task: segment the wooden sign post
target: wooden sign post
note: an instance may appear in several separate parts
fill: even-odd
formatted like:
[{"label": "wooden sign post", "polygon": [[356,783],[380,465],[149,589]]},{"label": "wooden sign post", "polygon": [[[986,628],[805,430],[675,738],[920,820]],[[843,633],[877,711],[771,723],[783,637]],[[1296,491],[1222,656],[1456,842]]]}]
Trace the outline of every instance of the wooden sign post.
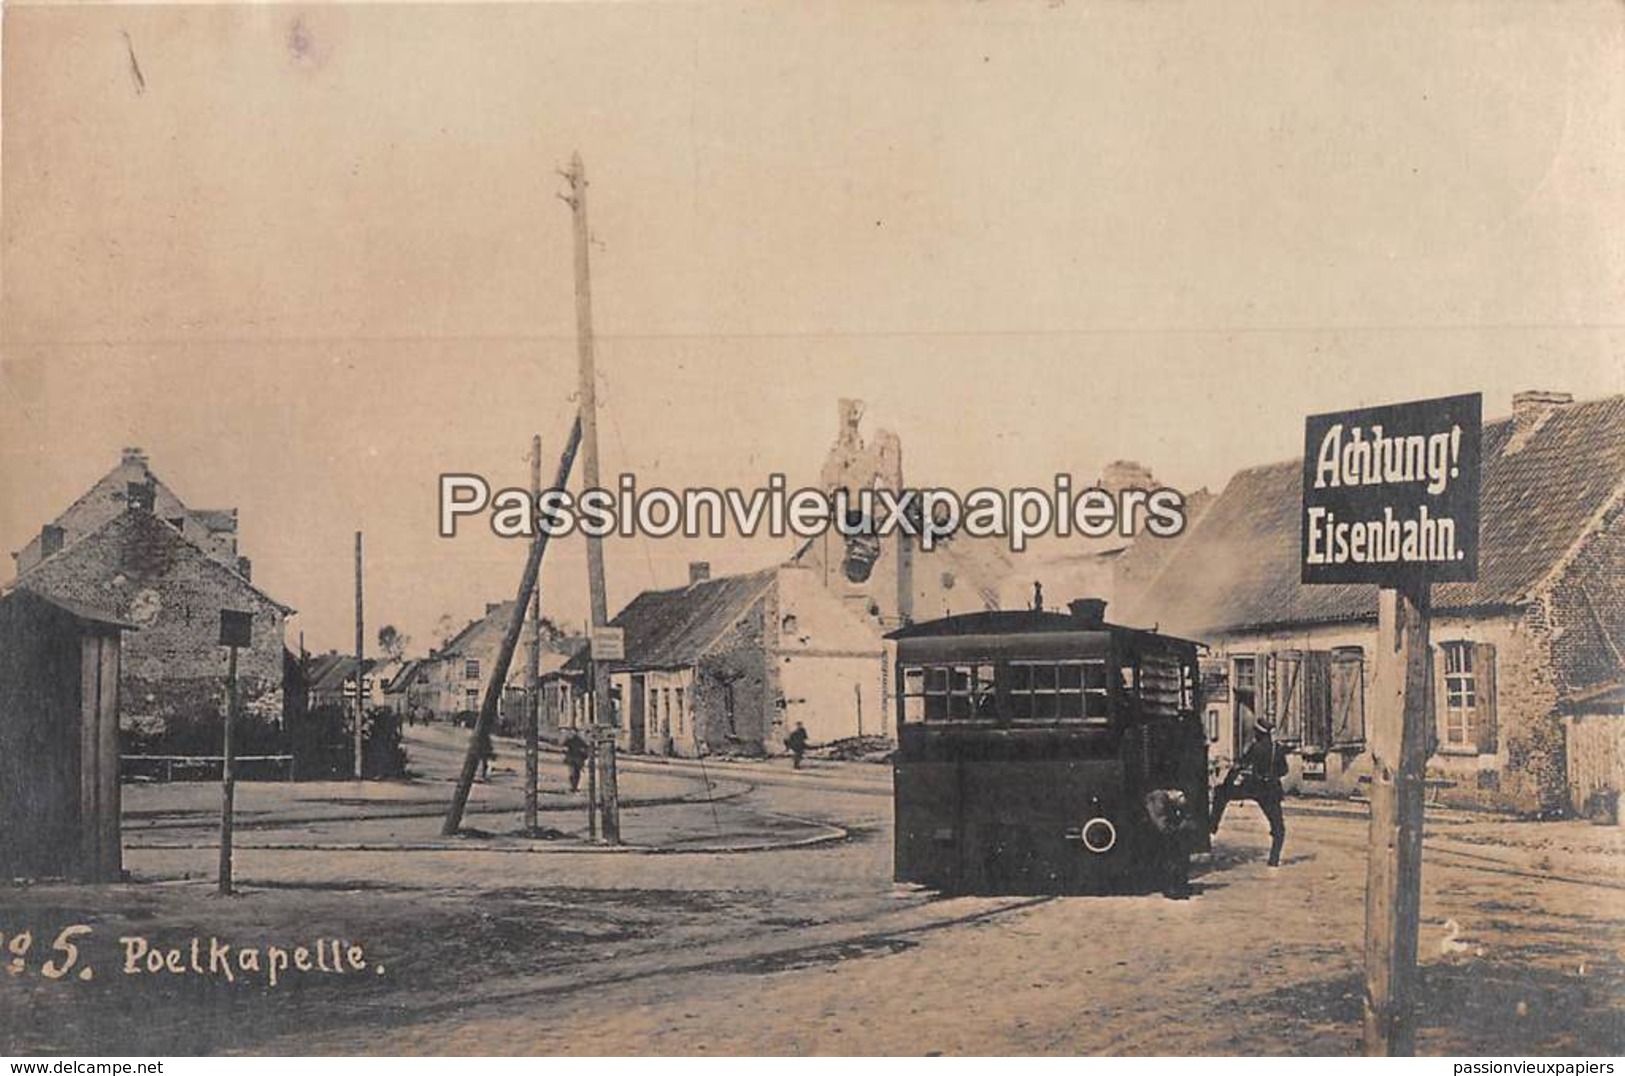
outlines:
[{"label": "wooden sign post", "polygon": [[1367,873],[1363,1042],[1368,1056],[1406,1056],[1414,1053],[1426,764],[1432,742],[1430,617],[1432,583],[1476,579],[1481,438],[1481,397],[1477,394],[1309,417],[1306,426],[1301,547],[1303,584],[1378,583],[1378,645],[1370,693],[1370,822]]},{"label": "wooden sign post", "polygon": [[232,865],[233,849],[235,766],[234,733],[238,707],[238,650],[251,644],[252,613],[221,610],[219,644],[229,648],[226,709],[223,728],[222,769],[222,803],[218,871],[218,894],[225,896],[234,893]]}]

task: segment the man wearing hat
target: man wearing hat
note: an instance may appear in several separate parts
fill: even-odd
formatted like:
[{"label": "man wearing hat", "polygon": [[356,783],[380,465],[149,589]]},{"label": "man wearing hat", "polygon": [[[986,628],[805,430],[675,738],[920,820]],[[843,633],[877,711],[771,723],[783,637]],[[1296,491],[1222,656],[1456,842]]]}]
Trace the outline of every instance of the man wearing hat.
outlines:
[{"label": "man wearing hat", "polygon": [[1282,805],[1284,795],[1282,780],[1286,772],[1286,754],[1278,751],[1272,737],[1273,725],[1266,719],[1260,718],[1254,723],[1255,738],[1237,763],[1214,792],[1211,814],[1210,832],[1217,833],[1225,808],[1231,800],[1250,799],[1257,801],[1268,822],[1271,836],[1269,866],[1278,868],[1285,835]]}]

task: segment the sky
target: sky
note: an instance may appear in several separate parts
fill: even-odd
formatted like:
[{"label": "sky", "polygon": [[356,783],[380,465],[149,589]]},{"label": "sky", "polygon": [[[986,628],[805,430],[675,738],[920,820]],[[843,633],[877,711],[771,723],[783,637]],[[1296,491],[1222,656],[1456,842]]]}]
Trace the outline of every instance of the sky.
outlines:
[{"label": "sky", "polygon": [[[1548,387],[1587,398],[1625,390],[1625,10],[1616,3],[1039,3],[5,6],[0,104],[0,545],[15,550],[136,444],[189,505],[236,508],[257,583],[290,606],[311,650],[351,645],[353,532],[366,533],[368,622],[397,624],[423,650],[445,617],[460,624],[515,590],[525,549],[473,530],[451,541],[436,537],[437,475],[460,470],[523,486],[531,434],[541,433],[550,474],[576,401],[575,315],[569,216],[557,171],[579,150],[588,170],[604,472],[670,486],[759,484],[774,470],[811,483],[836,432],[839,397],[867,400],[866,425],[900,435],[908,481],[959,486],[1048,483],[1058,471],[1092,479],[1110,459],[1135,458],[1176,487],[1220,489],[1235,470],[1300,452],[1306,413],[1481,390],[1487,417],[1507,413],[1514,391]],[[646,587],[680,585],[690,558],[741,571],[784,554],[778,545],[635,540],[607,544],[612,608]],[[544,602],[566,624],[586,616],[580,540],[556,544],[544,570]]]}]

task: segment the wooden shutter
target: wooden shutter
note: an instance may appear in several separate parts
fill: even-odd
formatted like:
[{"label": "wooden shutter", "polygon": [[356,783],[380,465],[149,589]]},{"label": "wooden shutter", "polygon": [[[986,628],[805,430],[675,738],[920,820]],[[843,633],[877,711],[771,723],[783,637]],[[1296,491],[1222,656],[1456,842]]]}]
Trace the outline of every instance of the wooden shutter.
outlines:
[{"label": "wooden shutter", "polygon": [[1477,743],[1477,749],[1480,754],[1495,754],[1498,750],[1495,647],[1487,643],[1473,644],[1473,665],[1475,681],[1475,704],[1474,721]]},{"label": "wooden shutter", "polygon": [[1301,693],[1302,717],[1302,740],[1305,747],[1324,749],[1331,743],[1331,651],[1309,651],[1304,654],[1302,673],[1303,688]]},{"label": "wooden shutter", "polygon": [[1431,682],[1429,695],[1433,705],[1433,718],[1430,724],[1433,731],[1429,755],[1439,752],[1441,746],[1450,748],[1446,726],[1447,714],[1446,675],[1446,643],[1431,645],[1431,655],[1428,667]]},{"label": "wooden shutter", "polygon": [[1286,651],[1275,655],[1277,674],[1276,685],[1277,704],[1275,708],[1278,739],[1301,739],[1303,734],[1302,725],[1303,710],[1301,704],[1303,654],[1299,651]]},{"label": "wooden shutter", "polygon": [[1331,664],[1331,745],[1361,744],[1365,741],[1364,693],[1364,662],[1363,651],[1357,648],[1334,652]]}]

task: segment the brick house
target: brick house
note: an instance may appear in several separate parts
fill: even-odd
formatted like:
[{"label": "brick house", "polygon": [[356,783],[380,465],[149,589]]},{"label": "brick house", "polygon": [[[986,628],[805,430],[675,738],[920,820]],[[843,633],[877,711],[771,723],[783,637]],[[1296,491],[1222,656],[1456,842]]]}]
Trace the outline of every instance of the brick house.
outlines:
[{"label": "brick house", "polygon": [[[1518,393],[1512,416],[1484,424],[1479,579],[1433,587],[1432,643],[1436,749],[1429,763],[1430,790],[1439,800],[1544,815],[1583,807],[1587,795],[1621,789],[1625,754],[1619,686],[1625,674],[1617,642],[1625,633],[1625,541],[1620,528],[1625,487],[1625,396],[1575,403],[1563,393]],[[1291,460],[1238,472],[1146,590],[1129,599],[1128,617],[1211,643],[1212,654],[1204,676],[1208,733],[1221,760],[1244,751],[1255,714],[1275,719],[1279,737],[1297,745],[1289,783],[1300,791],[1354,792],[1369,776],[1365,704],[1376,647],[1377,588],[1367,585],[1302,586],[1298,581],[1301,461]]]},{"label": "brick house", "polygon": [[[861,735],[885,736],[892,731],[885,699],[887,672],[886,647],[875,626],[824,587],[818,570],[794,562],[749,574],[710,578],[705,564],[691,565],[691,581],[686,587],[641,593],[611,623],[625,631],[625,660],[611,663],[611,689],[619,718],[618,742],[625,751],[691,757],[710,753],[775,754],[796,722],[804,723],[813,744]],[[554,728],[582,727],[588,722],[581,698],[588,666],[582,651],[546,681],[545,696]]]},{"label": "brick house", "polygon": [[283,708],[285,622],[294,611],[253,584],[242,571],[248,564],[236,556],[235,513],[197,513],[187,509],[148,469],[144,458],[127,450],[123,462],[16,555],[19,571],[14,587],[102,609],[140,628],[125,641],[120,682],[124,728],[148,735],[160,735],[177,722],[193,721],[222,714],[227,652],[218,645],[219,614],[224,608],[253,614],[253,645],[239,652],[239,682],[246,714],[280,722]]}]

